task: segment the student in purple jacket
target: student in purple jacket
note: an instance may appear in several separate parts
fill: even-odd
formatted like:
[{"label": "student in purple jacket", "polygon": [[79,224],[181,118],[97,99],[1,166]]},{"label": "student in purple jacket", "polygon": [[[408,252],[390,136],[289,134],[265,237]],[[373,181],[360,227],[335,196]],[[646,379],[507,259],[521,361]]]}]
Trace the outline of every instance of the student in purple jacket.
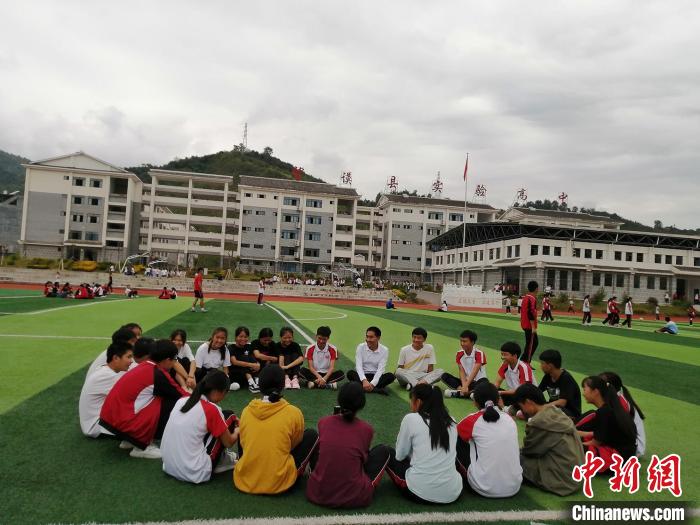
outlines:
[{"label": "student in purple jacket", "polygon": [[318,423],[319,437],[318,459],[307,484],[306,493],[308,500],[318,505],[334,508],[350,508],[365,507],[371,504],[374,491],[381,479],[390,458],[390,448],[380,444],[370,450],[374,430],[368,423],[357,418],[357,414],[365,405],[365,394],[361,384],[356,382],[348,382],[339,390],[337,414],[321,418]]}]

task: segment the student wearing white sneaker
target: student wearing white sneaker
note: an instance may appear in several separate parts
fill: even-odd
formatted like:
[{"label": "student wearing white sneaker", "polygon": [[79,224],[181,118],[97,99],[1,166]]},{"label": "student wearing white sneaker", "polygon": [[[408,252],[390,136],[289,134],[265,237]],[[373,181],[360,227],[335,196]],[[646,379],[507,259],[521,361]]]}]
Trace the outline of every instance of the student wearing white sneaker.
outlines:
[{"label": "student wearing white sneaker", "polygon": [[328,342],[331,332],[330,326],[320,326],[316,332],[316,343],[309,346],[306,351],[306,358],[308,362],[308,368],[302,367],[298,373],[306,383],[308,388],[327,388],[336,389],[338,382],[343,380],[345,376],[341,370],[335,370],[335,363],[338,358],[337,348]]},{"label": "student wearing white sneaker", "polygon": [[[217,327],[213,331],[208,341],[199,346],[195,355],[196,370],[195,375],[197,383],[201,381],[209,371],[221,369],[228,375],[231,362],[230,355],[227,345],[227,338],[228,332],[225,327]],[[233,386],[241,386],[237,383],[232,383],[232,389],[238,389]]]},{"label": "student wearing white sneaker", "polygon": [[456,353],[456,361],[459,372],[459,378],[447,373],[442,374],[442,381],[451,388],[446,389],[444,393],[445,397],[469,397],[475,388],[482,382],[488,382],[486,370],[486,354],[475,346],[478,337],[476,333],[470,330],[464,330],[460,335],[460,345],[461,349]]},{"label": "student wearing white sneaker", "polygon": [[132,457],[160,459],[160,450],[151,443],[161,437],[171,411],[179,397],[190,396],[172,378],[169,372],[177,355],[177,348],[170,340],[157,340],[149,359],[130,370],[119,379],[107,396],[100,412],[100,425],[121,439],[127,441],[135,447],[131,452]]},{"label": "student wearing white sneaker", "polygon": [[423,328],[417,327],[412,330],[412,343],[402,348],[399,355],[397,369],[395,375],[399,384],[409,390],[419,383],[433,384],[439,381],[444,372],[442,369],[435,369],[436,359],[433,345],[425,343],[427,339],[427,331]]},{"label": "student wearing white sneaker", "polygon": [[276,349],[279,356],[279,365],[285,373],[285,388],[290,389],[300,389],[299,378],[299,374],[304,358],[301,348],[294,340],[294,333],[291,327],[285,326],[280,331],[280,341],[276,344]]},{"label": "student wearing white sneaker", "polygon": [[[112,343],[123,342],[129,342],[133,347],[142,334],[142,329],[137,323],[130,323],[120,327],[118,330],[113,333],[111,338]],[[86,378],[99,368],[107,363],[107,349],[105,349],[96,357],[88,369],[86,374]]]},{"label": "student wearing white sneaker", "polygon": [[79,401],[79,417],[81,429],[86,437],[98,438],[101,434],[110,435],[112,434],[99,425],[99,417],[102,406],[107,395],[117,381],[129,368],[133,359],[133,352],[131,344],[127,342],[117,342],[110,345],[107,350],[107,363],[88,376],[82,388]]},{"label": "student wearing white sneaker", "polygon": [[232,382],[241,385],[247,384],[250,392],[255,393],[259,393],[258,380],[258,376],[260,369],[260,364],[255,357],[251,346],[249,343],[250,332],[248,328],[244,326],[240,326],[235,329],[234,335],[235,339],[233,344],[228,345],[230,356],[231,367],[229,369],[229,376]]},{"label": "student wearing white sneaker", "polygon": [[227,450],[237,442],[239,434],[237,417],[230,411],[222,411],[217,404],[224,399],[229,390],[229,379],[224,372],[216,370],[208,374],[196,387],[190,397],[177,400],[164,431],[160,447],[163,461],[163,471],[179,480],[194,483],[208,482],[213,473],[225,472],[234,468],[236,455]]},{"label": "student wearing white sneaker", "polygon": [[348,371],[347,376],[349,381],[361,382],[366,393],[378,393],[382,395],[389,395],[388,390],[385,388],[395,380],[395,375],[389,372],[385,372],[389,354],[388,348],[380,343],[381,335],[381,331],[377,326],[372,326],[366,329],[365,342],[357,346],[355,357],[355,369]]}]

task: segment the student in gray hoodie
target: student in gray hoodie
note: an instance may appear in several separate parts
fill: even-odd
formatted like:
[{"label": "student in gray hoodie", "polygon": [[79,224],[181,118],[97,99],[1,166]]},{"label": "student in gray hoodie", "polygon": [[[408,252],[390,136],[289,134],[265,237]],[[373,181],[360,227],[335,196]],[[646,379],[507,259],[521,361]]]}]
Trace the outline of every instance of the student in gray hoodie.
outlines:
[{"label": "student in gray hoodie", "polygon": [[526,425],[524,442],[521,451],[521,463],[524,478],[538,487],[561,496],[569,495],[577,490],[580,485],[572,479],[572,471],[574,466],[583,464],[584,458],[583,445],[573,422],[560,408],[547,404],[543,394],[536,386],[526,383],[517,388],[514,397],[522,412],[529,418]]}]

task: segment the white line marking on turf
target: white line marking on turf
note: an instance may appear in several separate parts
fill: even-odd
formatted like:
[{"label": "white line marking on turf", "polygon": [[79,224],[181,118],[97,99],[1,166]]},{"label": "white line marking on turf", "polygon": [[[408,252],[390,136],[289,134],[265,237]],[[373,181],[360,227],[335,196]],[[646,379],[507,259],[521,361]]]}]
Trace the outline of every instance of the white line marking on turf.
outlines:
[{"label": "white line marking on turf", "polygon": [[6,313],[9,315],[37,315],[45,313],[59,311],[65,309],[70,309],[84,307],[94,306],[98,304],[104,304],[113,303],[132,300],[130,299],[118,299],[116,300],[105,301],[101,301],[91,302],[86,304],[72,305],[63,306],[61,307],[51,308],[29,312],[22,312]]},{"label": "white line marking on turf", "polygon": [[293,323],[293,321],[286,316],[278,309],[266,302],[265,305],[274,311],[293,328],[305,339],[306,339],[309,344],[314,344],[314,340],[309,337],[303,330]]},{"label": "white line marking on turf", "polygon": [[348,317],[347,314],[342,313],[338,312],[338,315],[334,317],[324,317],[302,318],[293,318],[290,320],[299,321],[303,321],[324,320],[331,320],[344,319]]},{"label": "white line marking on turf", "polygon": [[45,296],[41,295],[27,295],[23,296],[0,296],[0,300],[11,299],[35,298],[42,298]]}]

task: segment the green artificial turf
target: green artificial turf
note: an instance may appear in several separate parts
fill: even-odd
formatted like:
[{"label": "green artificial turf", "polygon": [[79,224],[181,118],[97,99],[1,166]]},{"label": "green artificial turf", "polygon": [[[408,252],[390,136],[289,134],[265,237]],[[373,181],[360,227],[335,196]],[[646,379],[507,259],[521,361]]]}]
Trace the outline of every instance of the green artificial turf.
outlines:
[{"label": "green artificial turf", "polygon": [[[0,318],[0,353],[6,374],[0,385],[0,479],[4,491],[0,500],[0,521],[10,523],[62,523],[150,521],[265,516],[290,516],[335,514],[308,503],[303,495],[304,482],[292,493],[276,497],[248,496],[233,489],[230,473],[220,475],[201,487],[179,482],[162,473],[160,461],[132,459],[110,439],[91,440],[80,434],[76,406],[87,366],[106,345],[110,334],[122,323],[139,321],[148,336],[167,337],[174,328],[185,328],[195,350],[197,341],[207,339],[215,326],[223,325],[232,333],[235,326],[248,325],[254,338],[261,327],[270,326],[276,333],[286,322],[269,307],[258,307],[253,302],[208,301],[208,313],[191,313],[188,301],[159,301],[151,297],[136,300],[28,315],[8,315]],[[653,341],[656,357],[615,348],[621,337],[645,346],[644,334],[618,334],[601,327],[580,329],[573,320],[541,327],[541,349],[554,345],[563,352],[565,365],[577,379],[610,368],[620,373],[647,416],[648,454],[642,462],[642,483],[650,454],[680,453],[683,458],[683,499],[697,506],[699,456],[694,445],[695,429],[700,413],[697,401],[688,395],[700,362],[685,344],[665,340]],[[363,341],[366,327],[377,324],[383,331],[382,342],[391,349],[390,370],[395,364],[400,347],[410,343],[410,331],[417,324],[429,330],[428,342],[435,345],[439,366],[455,374],[454,355],[458,347],[457,334],[467,326],[479,332],[479,346],[487,353],[489,378],[494,379],[500,362],[498,348],[504,340],[521,338],[517,321],[492,314],[440,313],[416,310],[391,312],[373,307],[331,306],[286,302],[273,305],[311,337],[320,324],[332,326],[331,342],[337,345],[341,354],[338,367],[346,370],[353,365],[355,345]],[[517,496],[504,500],[489,500],[466,493],[452,505],[428,508],[403,500],[386,477],[377,491],[374,504],[363,513],[531,509],[560,509],[566,500],[580,500],[580,495],[562,499],[525,485]],[[375,442],[393,445],[400,422],[408,410],[408,393],[392,384],[390,397],[370,396],[361,416],[375,428]],[[336,391],[287,391],[286,398],[303,409],[308,427],[333,410]],[[650,497],[643,488],[636,496],[612,494],[604,477],[595,480],[596,501],[674,499],[666,493]],[[246,390],[230,393],[221,406],[239,413],[252,397]],[[475,410],[470,401],[451,399],[445,401],[453,417],[458,420]],[[37,339],[19,334],[100,338],[104,339]],[[682,361],[668,357],[683,352]],[[303,347],[304,339],[297,333],[296,339]]]}]

